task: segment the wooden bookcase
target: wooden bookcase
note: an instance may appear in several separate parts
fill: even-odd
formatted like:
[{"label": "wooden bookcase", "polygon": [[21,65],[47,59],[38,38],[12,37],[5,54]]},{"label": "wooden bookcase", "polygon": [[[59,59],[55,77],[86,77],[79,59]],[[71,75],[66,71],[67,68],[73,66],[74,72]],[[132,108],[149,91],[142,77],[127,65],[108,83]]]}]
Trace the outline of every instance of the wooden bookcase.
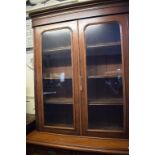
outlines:
[{"label": "wooden bookcase", "polygon": [[[37,131],[27,136],[27,145],[39,145],[57,148],[52,141],[61,134],[63,137],[60,141],[59,148],[71,150],[80,144],[81,150],[79,151],[89,152],[121,154],[128,154],[128,150],[127,146],[128,142],[128,102],[128,82],[128,21],[128,1],[101,1],[97,0],[72,4],[65,6],[60,6],[56,8],[49,8],[46,10],[41,10],[30,13],[32,20],[34,32],[35,50],[34,56],[35,60],[35,88],[36,110],[36,115]],[[112,143],[121,144],[114,149],[112,144],[106,148],[105,146],[105,138],[110,138]],[[94,140],[92,149],[88,148],[89,142]],[[121,149],[123,139],[126,148]],[[88,145],[84,144],[82,146],[83,141],[87,141]],[[67,138],[71,138],[72,142],[68,142]],[[100,146],[100,149],[96,147],[97,142]],[[37,139],[38,133],[42,138]],[[47,138],[49,142],[45,144]]]}]

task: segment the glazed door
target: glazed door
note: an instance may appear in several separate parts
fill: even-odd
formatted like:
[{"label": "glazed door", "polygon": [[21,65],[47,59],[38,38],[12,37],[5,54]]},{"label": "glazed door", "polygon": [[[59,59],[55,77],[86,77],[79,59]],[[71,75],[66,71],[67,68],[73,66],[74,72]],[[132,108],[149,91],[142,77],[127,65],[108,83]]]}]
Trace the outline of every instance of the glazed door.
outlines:
[{"label": "glazed door", "polygon": [[78,71],[78,63],[77,32],[77,22],[68,22],[64,23],[54,24],[47,26],[43,26],[35,28],[35,35],[36,39],[35,48],[36,46],[35,53],[35,73],[36,99],[36,105],[38,114],[37,115],[39,121],[38,123],[38,127],[40,130],[56,132],[61,133],[69,133],[67,134],[79,133],[79,129],[78,102],[79,98],[78,97],[78,75],[77,77]]},{"label": "glazed door", "polygon": [[82,20],[79,21],[79,41],[80,47],[81,73],[82,85],[81,94],[82,122],[82,134],[87,135],[103,137],[128,137],[128,72],[128,40],[127,15],[115,15],[117,16],[112,16],[93,18]]}]

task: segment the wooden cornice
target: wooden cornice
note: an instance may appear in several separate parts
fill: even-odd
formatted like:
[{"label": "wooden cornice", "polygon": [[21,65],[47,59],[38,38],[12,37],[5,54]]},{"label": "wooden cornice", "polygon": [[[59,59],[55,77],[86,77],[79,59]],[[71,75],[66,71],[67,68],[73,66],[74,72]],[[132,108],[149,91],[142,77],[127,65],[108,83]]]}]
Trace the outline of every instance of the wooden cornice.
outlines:
[{"label": "wooden cornice", "polygon": [[47,15],[52,13],[56,13],[63,12],[71,10],[80,9],[93,6],[97,6],[110,4],[124,2],[129,2],[129,0],[86,0],[88,1],[76,2],[72,3],[68,3],[54,6],[51,5],[51,6],[40,8],[33,10],[32,10],[28,12],[30,17],[32,18],[40,16]]}]

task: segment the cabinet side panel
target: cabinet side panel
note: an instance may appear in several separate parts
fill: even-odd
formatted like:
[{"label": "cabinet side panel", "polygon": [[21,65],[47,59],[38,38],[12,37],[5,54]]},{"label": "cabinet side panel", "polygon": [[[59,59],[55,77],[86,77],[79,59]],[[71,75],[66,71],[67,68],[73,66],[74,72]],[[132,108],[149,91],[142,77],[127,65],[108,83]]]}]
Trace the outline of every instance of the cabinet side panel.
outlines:
[{"label": "cabinet side panel", "polygon": [[36,125],[38,130],[41,130],[42,122],[42,114],[43,116],[42,112],[43,112],[41,105],[42,101],[42,79],[41,81],[42,73],[42,66],[40,62],[41,62],[40,41],[40,39],[39,28],[34,28],[34,67],[35,83],[34,81],[35,85],[35,103],[36,119]]}]

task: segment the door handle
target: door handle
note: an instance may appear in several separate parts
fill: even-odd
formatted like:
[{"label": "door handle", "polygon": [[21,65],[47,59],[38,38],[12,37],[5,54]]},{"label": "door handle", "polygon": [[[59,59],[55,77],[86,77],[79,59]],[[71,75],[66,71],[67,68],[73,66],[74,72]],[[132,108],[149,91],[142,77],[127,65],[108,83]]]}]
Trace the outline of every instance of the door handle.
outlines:
[{"label": "door handle", "polygon": [[84,90],[83,89],[83,83],[82,85],[83,79],[81,75],[80,77],[80,91]]}]

